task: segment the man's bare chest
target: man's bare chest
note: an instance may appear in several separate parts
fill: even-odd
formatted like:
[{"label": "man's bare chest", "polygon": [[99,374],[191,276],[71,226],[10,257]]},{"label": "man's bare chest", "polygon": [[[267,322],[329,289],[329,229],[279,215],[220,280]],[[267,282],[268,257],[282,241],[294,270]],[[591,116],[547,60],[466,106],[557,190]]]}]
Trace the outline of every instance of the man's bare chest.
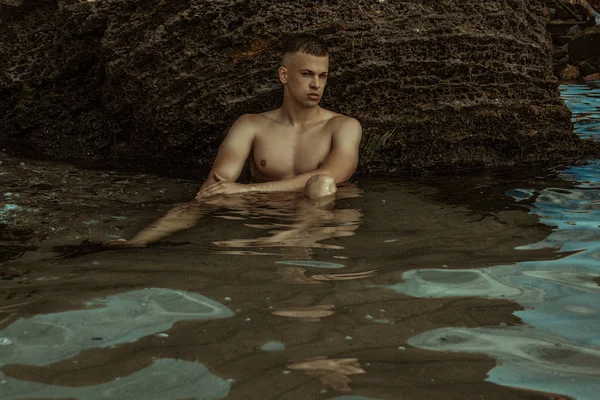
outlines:
[{"label": "man's bare chest", "polygon": [[332,135],[328,130],[322,129],[303,132],[299,134],[269,130],[257,134],[254,140],[250,163],[253,176],[269,180],[284,179],[318,169],[322,163],[331,151]]}]

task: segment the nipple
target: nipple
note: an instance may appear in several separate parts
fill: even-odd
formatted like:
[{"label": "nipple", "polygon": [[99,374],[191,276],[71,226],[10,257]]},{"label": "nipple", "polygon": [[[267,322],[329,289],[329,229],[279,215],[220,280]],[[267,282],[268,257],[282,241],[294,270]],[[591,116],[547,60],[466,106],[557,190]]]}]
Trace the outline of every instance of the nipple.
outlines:
[{"label": "nipple", "polygon": [[265,161],[264,159],[260,161],[260,163],[262,167],[266,167],[267,164],[266,159]]}]

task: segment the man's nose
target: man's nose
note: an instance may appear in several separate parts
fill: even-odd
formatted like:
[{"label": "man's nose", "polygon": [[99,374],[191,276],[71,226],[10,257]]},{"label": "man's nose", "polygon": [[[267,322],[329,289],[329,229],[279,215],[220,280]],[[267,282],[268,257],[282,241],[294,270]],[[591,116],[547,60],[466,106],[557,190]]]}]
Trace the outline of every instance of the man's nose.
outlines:
[{"label": "man's nose", "polygon": [[318,77],[314,77],[311,81],[311,87],[316,89],[320,88],[320,84],[319,79]]}]

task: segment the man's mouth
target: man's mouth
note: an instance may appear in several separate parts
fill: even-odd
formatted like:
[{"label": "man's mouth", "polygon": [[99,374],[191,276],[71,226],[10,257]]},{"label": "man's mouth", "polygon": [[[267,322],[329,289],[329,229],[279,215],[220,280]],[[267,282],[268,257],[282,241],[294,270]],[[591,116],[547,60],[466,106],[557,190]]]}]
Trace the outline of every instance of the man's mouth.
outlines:
[{"label": "man's mouth", "polygon": [[317,100],[315,99],[319,99],[320,95],[319,94],[309,93],[308,96],[309,98]]}]

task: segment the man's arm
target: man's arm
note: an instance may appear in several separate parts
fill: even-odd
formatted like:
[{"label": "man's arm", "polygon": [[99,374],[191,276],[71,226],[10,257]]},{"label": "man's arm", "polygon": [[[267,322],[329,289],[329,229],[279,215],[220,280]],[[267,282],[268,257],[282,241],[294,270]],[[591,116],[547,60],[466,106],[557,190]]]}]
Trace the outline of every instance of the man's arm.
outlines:
[{"label": "man's arm", "polygon": [[207,178],[201,187],[199,193],[214,183],[225,180],[234,182],[238,179],[242,171],[244,165],[251,151],[255,133],[254,126],[253,115],[246,114],[237,119],[229,131],[226,137],[220,146],[212,168]]}]

